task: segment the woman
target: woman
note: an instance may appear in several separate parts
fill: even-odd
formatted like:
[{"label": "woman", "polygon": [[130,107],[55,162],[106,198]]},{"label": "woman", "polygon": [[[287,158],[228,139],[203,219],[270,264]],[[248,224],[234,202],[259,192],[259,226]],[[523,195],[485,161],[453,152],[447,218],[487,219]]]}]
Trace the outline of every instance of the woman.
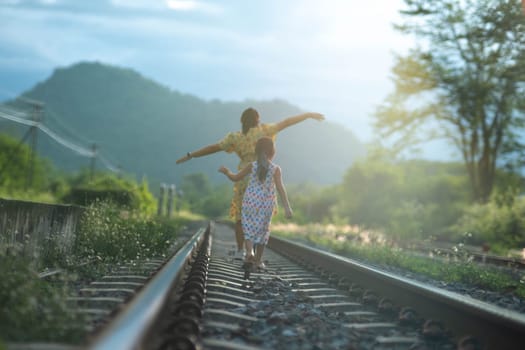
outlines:
[{"label": "woman", "polygon": [[[301,122],[307,119],[324,120],[324,115],[317,113],[306,113],[287,118],[275,124],[261,124],[259,121],[259,114],[254,108],[248,108],[242,114],[241,118],[242,130],[228,133],[222,140],[217,143],[206,146],[193,152],[189,152],[183,157],[176,161],[177,165],[190,159],[204,156],[222,151],[229,153],[235,152],[240,159],[238,166],[239,171],[256,160],[255,151],[255,145],[258,139],[265,136],[274,139],[277,133],[286,128]],[[241,224],[241,209],[243,196],[248,182],[247,178],[241,181],[235,182],[233,188],[234,192],[230,208],[230,215],[235,221],[235,231],[237,248],[237,252],[235,258],[242,259],[244,255],[244,236]]]}]

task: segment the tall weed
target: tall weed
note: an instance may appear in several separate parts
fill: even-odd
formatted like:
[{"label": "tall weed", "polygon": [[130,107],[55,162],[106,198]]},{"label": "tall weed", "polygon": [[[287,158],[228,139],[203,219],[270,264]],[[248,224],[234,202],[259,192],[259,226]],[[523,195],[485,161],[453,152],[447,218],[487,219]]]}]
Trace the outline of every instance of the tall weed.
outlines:
[{"label": "tall weed", "polygon": [[30,261],[21,254],[14,254],[12,250],[0,253],[0,304],[2,309],[0,313],[0,339],[19,342],[28,341],[64,341],[75,342],[79,340],[84,332],[82,317],[78,314],[73,313],[67,308],[66,299],[68,292],[66,280],[59,283],[50,283],[39,278],[36,272],[32,271]]}]

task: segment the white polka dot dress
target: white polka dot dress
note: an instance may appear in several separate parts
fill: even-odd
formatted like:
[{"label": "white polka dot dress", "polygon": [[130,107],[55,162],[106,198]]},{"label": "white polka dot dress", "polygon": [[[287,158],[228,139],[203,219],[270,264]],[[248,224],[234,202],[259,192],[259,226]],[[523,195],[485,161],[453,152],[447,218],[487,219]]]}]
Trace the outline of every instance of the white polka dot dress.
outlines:
[{"label": "white polka dot dress", "polygon": [[257,162],[253,162],[248,185],[244,194],[242,205],[241,217],[241,221],[245,239],[251,241],[255,244],[267,244],[270,235],[269,226],[277,203],[276,196],[276,189],[273,177],[276,170],[279,166],[269,161],[269,169],[263,182],[260,182],[257,176]]}]

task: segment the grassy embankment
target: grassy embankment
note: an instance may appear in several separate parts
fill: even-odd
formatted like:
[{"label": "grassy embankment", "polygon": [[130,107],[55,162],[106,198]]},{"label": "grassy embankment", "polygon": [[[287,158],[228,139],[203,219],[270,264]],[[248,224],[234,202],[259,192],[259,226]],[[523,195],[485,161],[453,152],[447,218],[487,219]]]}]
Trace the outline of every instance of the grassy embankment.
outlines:
[{"label": "grassy embankment", "polygon": [[272,233],[280,237],[301,241],[346,257],[362,261],[379,266],[400,268],[415,274],[419,274],[446,283],[461,283],[496,292],[513,293],[518,297],[525,298],[525,276],[523,272],[519,278],[514,274],[502,273],[501,269],[487,265],[481,265],[473,261],[467,252],[460,249],[454,256],[447,255],[428,257],[417,255],[412,252],[387,244],[382,236],[365,231],[360,231],[356,228],[318,225],[311,225],[299,227],[294,225],[274,225]]},{"label": "grassy embankment", "polygon": [[72,286],[82,284],[106,273],[115,265],[129,263],[138,264],[154,257],[165,257],[174,248],[173,243],[182,227],[198,217],[182,213],[171,219],[151,217],[144,217],[136,213],[126,212],[106,204],[88,208],[80,223],[72,251],[65,255],[54,236],[50,238],[42,252],[39,264],[51,268],[59,268],[66,271],[45,280],[39,279],[34,260],[21,254],[22,245],[14,247],[0,247],[0,304],[2,308],[0,315],[0,343],[5,342],[57,342],[76,343],[83,340],[85,320],[78,314],[72,313],[67,304],[66,298],[72,295]]}]

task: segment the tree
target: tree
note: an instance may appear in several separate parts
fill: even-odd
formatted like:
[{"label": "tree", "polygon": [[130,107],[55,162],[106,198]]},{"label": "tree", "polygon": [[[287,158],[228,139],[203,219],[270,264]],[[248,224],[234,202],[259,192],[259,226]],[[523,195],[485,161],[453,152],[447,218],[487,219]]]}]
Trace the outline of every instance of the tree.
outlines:
[{"label": "tree", "polygon": [[190,210],[199,213],[203,214],[203,205],[206,198],[211,194],[212,190],[212,186],[210,181],[206,174],[202,173],[195,173],[193,174],[185,175],[182,180],[181,185],[179,186],[182,191],[184,200],[185,202],[189,203]]},{"label": "tree", "polygon": [[230,183],[220,185],[216,186],[212,186],[210,180],[206,174],[202,173],[193,173],[195,174],[185,175],[179,187],[182,192],[182,200],[187,208],[193,212],[204,215],[208,217],[216,217],[227,216],[232,196],[232,188]]},{"label": "tree", "polygon": [[393,237],[400,238],[423,238],[433,235],[440,235],[457,221],[463,209],[468,202],[467,177],[462,168],[462,163],[448,163],[419,160],[395,161],[375,159],[369,159],[365,161],[356,162],[347,172],[339,189],[339,200],[334,210],[338,217],[347,217],[350,224],[383,231]]},{"label": "tree", "polygon": [[[28,173],[30,166],[30,157],[31,151],[29,146],[16,139],[4,134],[0,134],[0,188],[4,191],[21,191],[26,190]],[[36,157],[33,172],[33,177],[32,190],[42,191],[47,189],[50,180],[50,176],[53,172],[52,167],[49,163],[40,157]]]},{"label": "tree", "polygon": [[406,9],[400,12],[406,20],[404,24],[395,27],[403,33],[412,34],[421,40],[418,47],[411,50],[407,56],[399,56],[393,69],[395,90],[377,110],[375,125],[381,136],[396,140],[393,148],[400,151],[430,138],[446,138],[459,150],[467,170],[474,200],[487,202],[494,185],[497,167],[502,163],[522,158],[525,147],[519,140],[525,124],[525,20],[519,0],[405,0]]},{"label": "tree", "polygon": [[146,177],[139,182],[131,176],[121,176],[113,173],[101,172],[95,172],[94,177],[89,170],[85,169],[74,176],[69,181],[72,187],[69,192],[64,195],[63,200],[68,203],[72,203],[87,206],[94,202],[103,201],[111,201],[115,205],[136,210],[141,214],[148,216],[154,214],[156,210],[156,200],[151,192]]}]

